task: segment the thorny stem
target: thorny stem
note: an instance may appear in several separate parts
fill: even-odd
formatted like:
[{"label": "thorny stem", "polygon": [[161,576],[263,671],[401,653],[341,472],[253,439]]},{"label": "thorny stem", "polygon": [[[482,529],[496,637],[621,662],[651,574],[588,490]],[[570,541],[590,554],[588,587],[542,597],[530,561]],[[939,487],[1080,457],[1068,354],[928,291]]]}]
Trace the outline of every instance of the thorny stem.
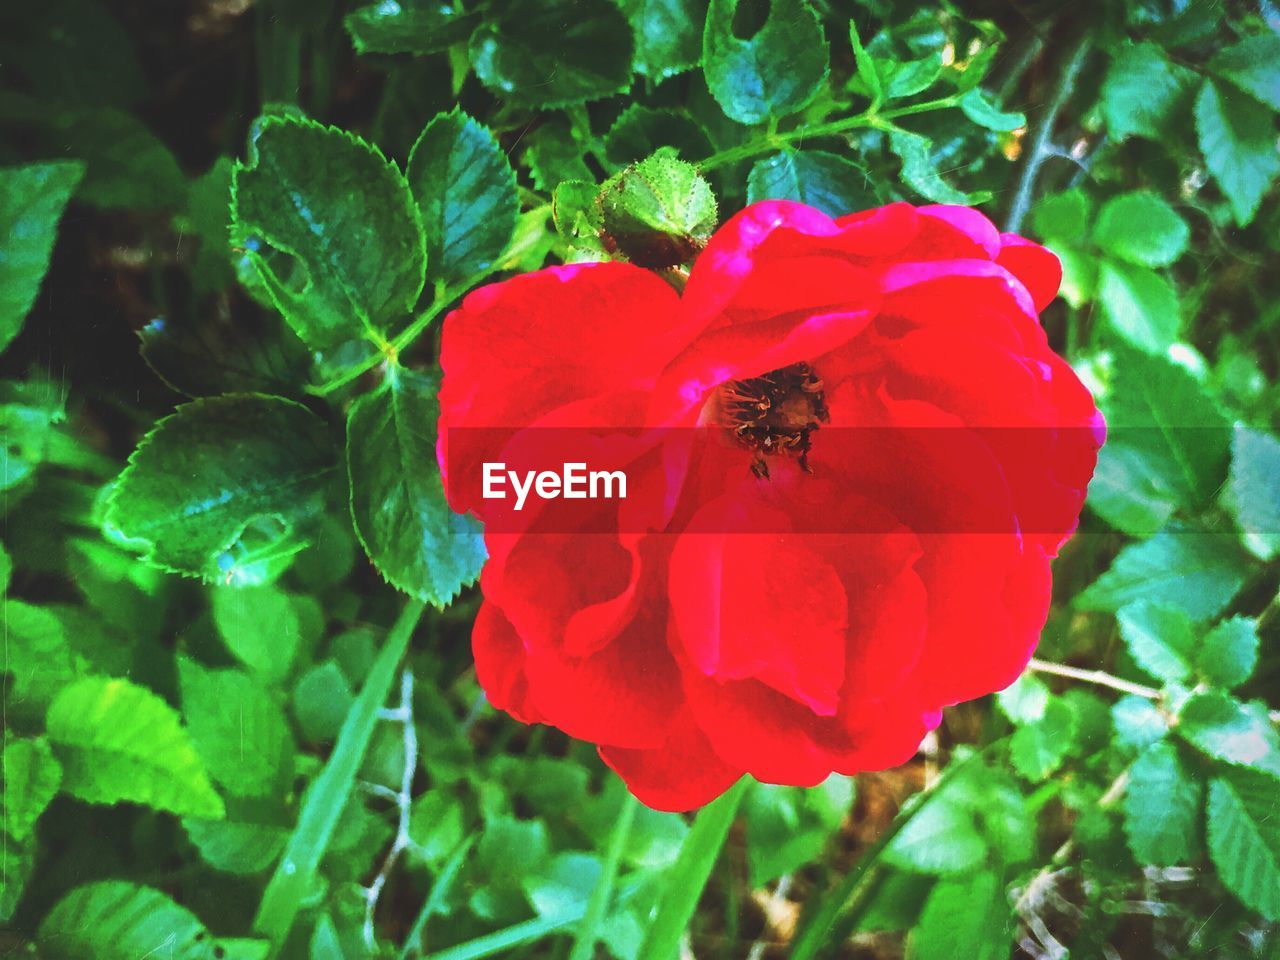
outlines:
[{"label": "thorny stem", "polygon": [[372,951],[375,947],[374,916],[377,904],[391,872],[400,855],[410,842],[409,828],[412,798],[412,784],[418,761],[418,743],[412,708],[413,674],[407,667],[402,675],[400,704],[398,708],[382,711],[379,718],[403,724],[404,767],[399,791],[394,795],[398,813],[398,823],[396,836],[377,874],[369,887],[365,888],[366,907],[363,928],[363,936],[366,946]]},{"label": "thorny stem", "polygon": [[1078,76],[1090,49],[1091,35],[1087,30],[1078,39],[1068,54],[1063,72],[1050,98],[1048,105],[1037,126],[1020,175],[1008,218],[1005,225],[1005,232],[1017,233],[1030,208],[1036,180],[1043,162],[1052,154],[1051,139],[1058,115],[1073,91]]}]

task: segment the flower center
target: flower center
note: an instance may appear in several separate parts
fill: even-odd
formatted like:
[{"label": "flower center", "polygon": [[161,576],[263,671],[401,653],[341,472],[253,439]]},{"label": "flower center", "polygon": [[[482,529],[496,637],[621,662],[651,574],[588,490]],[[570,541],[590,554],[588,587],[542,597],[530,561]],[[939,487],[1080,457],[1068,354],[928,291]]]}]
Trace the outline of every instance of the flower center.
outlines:
[{"label": "flower center", "polygon": [[811,445],[811,435],[829,416],[824,397],[823,382],[807,363],[799,362],[754,378],[727,382],[719,388],[720,421],[737,444],[753,452],[752,471],[758,478],[769,479],[767,457],[773,455],[796,456],[801,469],[811,473],[807,460]]}]

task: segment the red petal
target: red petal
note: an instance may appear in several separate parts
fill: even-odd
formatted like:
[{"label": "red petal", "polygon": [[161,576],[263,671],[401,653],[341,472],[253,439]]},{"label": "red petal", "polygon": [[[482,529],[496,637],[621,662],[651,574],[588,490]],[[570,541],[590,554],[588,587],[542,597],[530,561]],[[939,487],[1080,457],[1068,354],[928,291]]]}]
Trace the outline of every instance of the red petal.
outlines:
[{"label": "red petal", "polygon": [[1030,293],[1037,311],[1042,311],[1056,297],[1063,275],[1061,263],[1057,256],[1042,246],[1013,234],[1002,234],[1001,238],[1002,246],[996,262],[1018,278]]},{"label": "red petal", "polygon": [[704,805],[722,794],[742,776],[742,772],[726,765],[712,749],[709,742],[686,710],[674,721],[669,739],[658,749],[646,750],[600,747],[599,752],[604,762],[623,778],[631,792],[646,805],[654,809],[673,812],[682,812]]}]

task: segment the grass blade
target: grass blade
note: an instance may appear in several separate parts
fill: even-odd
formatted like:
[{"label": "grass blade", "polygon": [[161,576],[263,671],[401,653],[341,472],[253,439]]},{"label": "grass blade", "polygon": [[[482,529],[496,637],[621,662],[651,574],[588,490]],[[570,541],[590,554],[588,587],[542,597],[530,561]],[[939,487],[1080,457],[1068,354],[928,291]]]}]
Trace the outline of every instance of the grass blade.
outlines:
[{"label": "grass blade", "polygon": [[278,951],[289,933],[304,895],[311,889],[318,866],[330,842],[334,829],[354,785],[359,768],[378,721],[378,713],[387,698],[412,634],[426,606],[417,600],[408,602],[388,634],[359,695],[346,716],[329,759],[313,783],[283,855],[264,892],[253,926],[254,930],[271,941],[274,951]]},{"label": "grass blade", "polygon": [[750,781],[745,776],[727,792],[707,806],[699,813],[681,848],[677,861],[665,879],[667,890],[659,905],[657,914],[649,928],[638,955],[646,960],[673,960],[678,954],[679,942],[695,911],[699,900],[726,839],[738,807]]}]

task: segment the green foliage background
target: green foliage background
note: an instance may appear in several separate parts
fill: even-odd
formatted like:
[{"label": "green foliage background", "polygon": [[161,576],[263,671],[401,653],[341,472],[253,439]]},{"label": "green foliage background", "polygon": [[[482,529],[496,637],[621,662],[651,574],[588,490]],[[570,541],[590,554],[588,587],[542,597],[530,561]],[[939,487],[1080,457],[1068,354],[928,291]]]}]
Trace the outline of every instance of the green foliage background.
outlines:
[{"label": "green foliage background", "polygon": [[[414,957],[669,960],[683,947],[699,958],[1280,957],[1280,392],[1279,13],[1275,6],[1174,0],[937,4],[866,0],[382,0],[378,3],[47,0],[0,9],[0,428],[3,432],[3,836],[0,955],[82,958]],[[434,461],[435,339],[441,313],[478,282],[555,262],[607,257],[595,196],[606,179],[661,150],[697,164],[725,217],[754,199],[795,198],[836,214],[897,199],[967,203],[1051,247],[1065,262],[1064,292],[1043,318],[1051,338],[1096,392],[1112,426],[1079,535],[1057,563],[1055,604],[1033,669],[1006,692],[951,710],[918,759],[897,771],[803,789],[743,783],[693,819],[639,808],[584,744],[495,715],[479,694],[466,645],[483,548],[476,525],[447,511]]]}]

